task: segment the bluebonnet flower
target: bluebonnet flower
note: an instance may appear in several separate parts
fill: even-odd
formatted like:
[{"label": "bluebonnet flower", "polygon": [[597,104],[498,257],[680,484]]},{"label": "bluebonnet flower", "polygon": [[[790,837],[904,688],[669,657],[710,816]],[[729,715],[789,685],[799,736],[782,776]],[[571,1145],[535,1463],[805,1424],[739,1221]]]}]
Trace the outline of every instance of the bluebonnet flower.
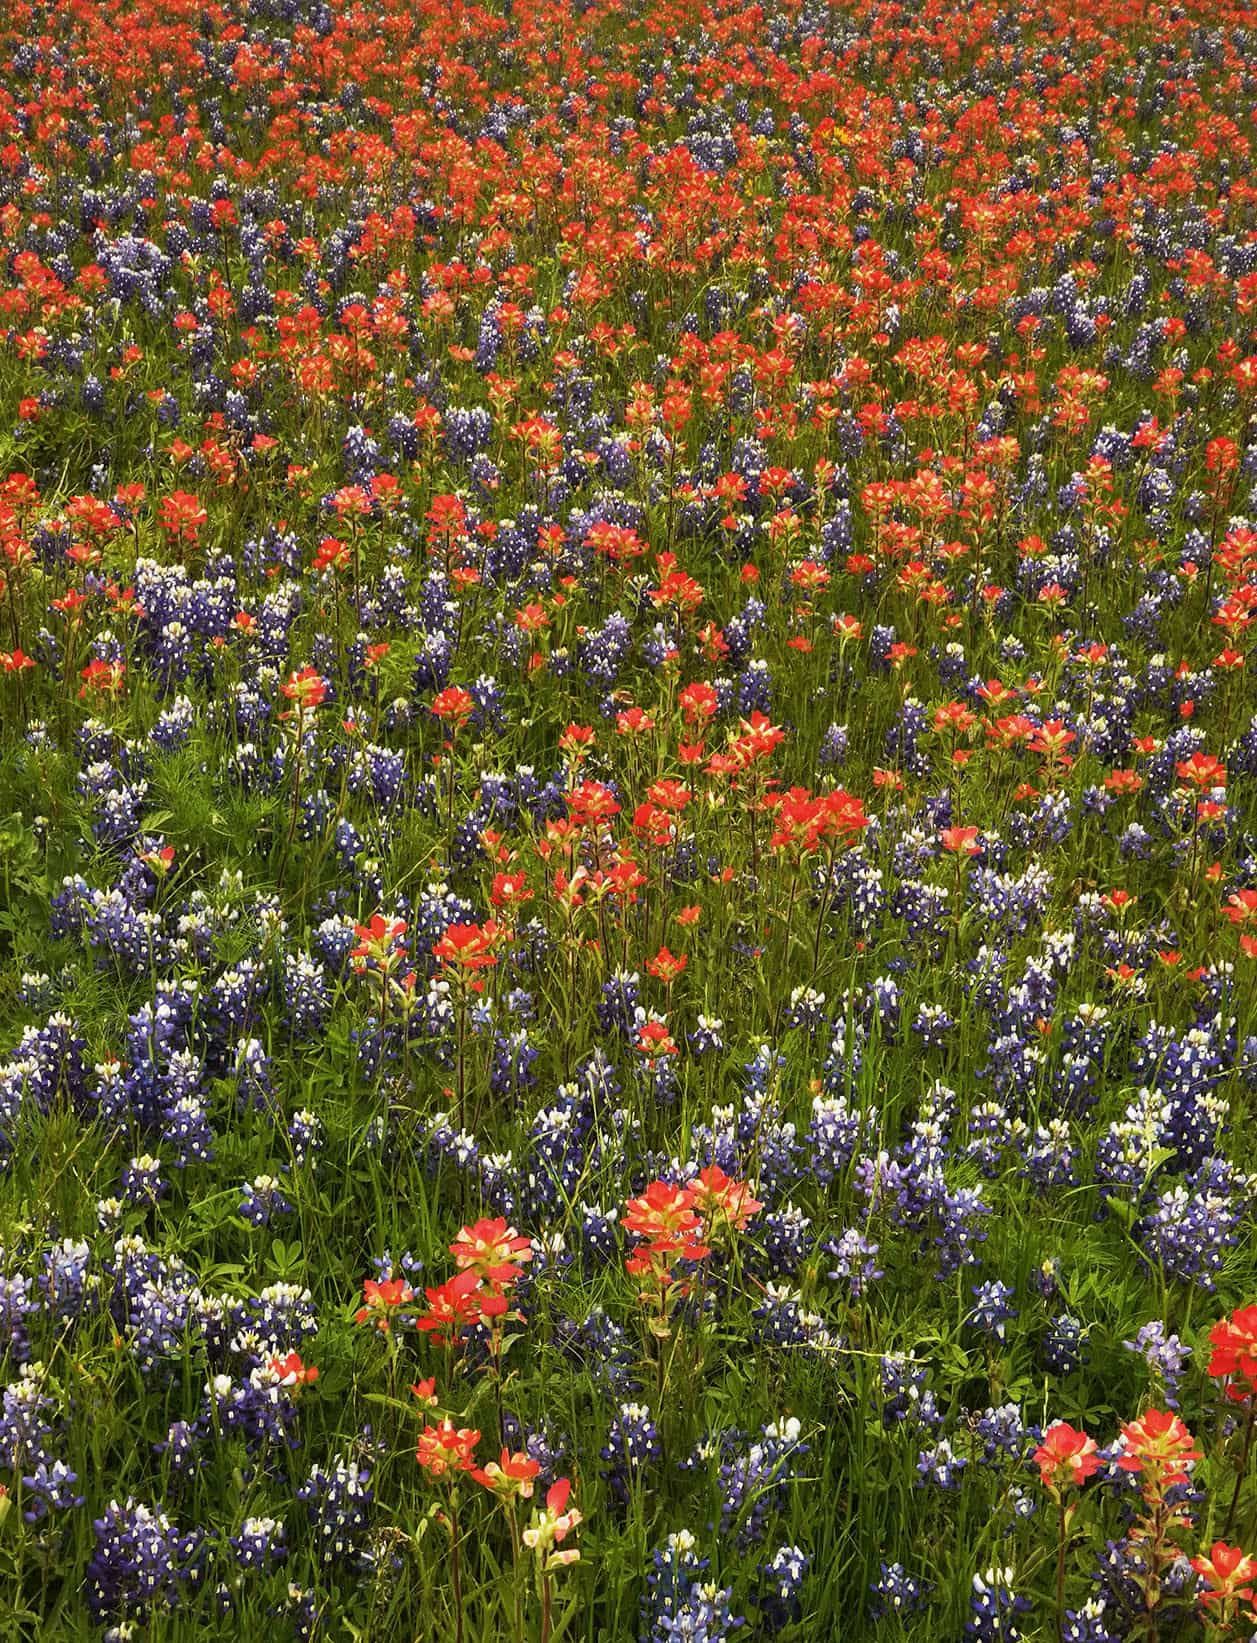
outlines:
[{"label": "bluebonnet flower", "polygon": [[25,1363],[30,1357],[30,1343],[26,1325],[29,1318],[39,1315],[40,1306],[32,1291],[31,1281],[24,1274],[16,1273],[8,1276],[0,1276],[0,1351],[11,1357],[15,1363]]},{"label": "bluebonnet flower", "polygon": [[716,1448],[721,1456],[719,1474],[722,1497],[720,1526],[722,1535],[733,1535],[738,1546],[745,1547],[761,1542],[766,1532],[769,1515],[781,1509],[796,1468],[809,1447],[801,1441],[801,1425],[796,1417],[785,1417],[764,1427],[759,1437],[747,1444],[733,1432],[722,1433]]},{"label": "bluebonnet flower", "polygon": [[293,1206],[281,1189],[281,1183],[274,1177],[264,1173],[245,1185],[239,1208],[240,1215],[251,1224],[258,1227],[269,1225],[272,1218],[292,1213]]},{"label": "bluebonnet flower", "polygon": [[1052,1374],[1067,1375],[1078,1369],[1087,1358],[1088,1327],[1068,1314],[1063,1314],[1052,1321],[1040,1344],[1040,1354],[1045,1368]]},{"label": "bluebonnet flower", "polygon": [[83,1505],[86,1497],[73,1491],[79,1477],[60,1459],[50,1463],[41,1458],[31,1474],[22,1476],[25,1503],[23,1515],[28,1523],[39,1523],[52,1511],[71,1510]]},{"label": "bluebonnet flower", "polygon": [[1017,1310],[1010,1304],[1013,1294],[1012,1288],[999,1280],[990,1280],[973,1287],[976,1304],[967,1319],[984,1333],[991,1334],[1004,1341],[1007,1323],[1017,1317]]},{"label": "bluebonnet flower", "polygon": [[202,1545],[197,1533],[182,1533],[164,1513],[129,1496],[123,1504],[113,1499],[102,1517],[94,1522],[95,1547],[86,1575],[87,1600],[97,1619],[130,1613],[152,1613],[177,1606],[186,1588],[199,1578],[198,1555]]},{"label": "bluebonnet flower", "polygon": [[204,1434],[199,1421],[178,1420],[170,1425],[166,1439],[154,1445],[155,1453],[168,1457],[168,1464],[176,1474],[191,1474],[196,1465],[200,1442]]},{"label": "bluebonnet flower", "polygon": [[983,1457],[988,1463],[1001,1455],[1019,1457],[1024,1453],[1029,1435],[1020,1411],[1015,1404],[1009,1403],[997,1408],[987,1408],[974,1424],[974,1432],[983,1443]]},{"label": "bluebonnet flower", "polygon": [[869,1606],[870,1619],[879,1620],[888,1616],[909,1617],[925,1608],[932,1588],[928,1583],[908,1574],[901,1563],[895,1562],[889,1564],[882,1562],[877,1580],[870,1585],[871,1599]]},{"label": "bluebonnet flower", "polygon": [[1126,1349],[1142,1356],[1155,1382],[1159,1384],[1166,1406],[1173,1410],[1178,1408],[1177,1389],[1192,1349],[1181,1341],[1177,1334],[1168,1333],[1166,1327],[1160,1320],[1154,1319],[1141,1326],[1134,1339],[1122,1342]]},{"label": "bluebonnet flower", "polygon": [[363,1564],[369,1509],[374,1499],[369,1470],[347,1456],[339,1456],[326,1468],[318,1462],[312,1465],[305,1481],[297,1491],[297,1499],[305,1504],[314,1536],[317,1558],[325,1565],[338,1564],[354,1567]]},{"label": "bluebonnet flower", "polygon": [[613,1494],[619,1501],[627,1501],[635,1482],[647,1468],[658,1462],[662,1454],[662,1447],[653,1417],[645,1405],[630,1402],[620,1404],[612,1421],[606,1444],[600,1452],[605,1465],[604,1473]]},{"label": "bluebonnet flower", "polygon": [[758,1569],[763,1591],[760,1603],[761,1611],[771,1626],[780,1627],[799,1619],[801,1610],[801,1589],[811,1566],[811,1559],[797,1544],[784,1544]]},{"label": "bluebonnet flower", "polygon": [[962,1473],[967,1465],[967,1458],[956,1456],[948,1439],[942,1438],[932,1447],[921,1451],[917,1459],[918,1487],[932,1484],[945,1491],[955,1490],[960,1487]]},{"label": "bluebonnet flower", "polygon": [[269,1571],[283,1561],[288,1556],[283,1522],[272,1517],[254,1516],[245,1519],[238,1534],[230,1538],[230,1544],[241,1569]]},{"label": "bluebonnet flower", "polygon": [[1025,1636],[1017,1623],[1018,1617],[1030,1611],[1031,1603],[1014,1591],[1014,1574],[1013,1569],[995,1566],[973,1576],[969,1618],[965,1623],[964,1635],[975,1643],[1019,1643]]},{"label": "bluebonnet flower", "polygon": [[710,1567],[710,1560],[696,1556],[694,1536],[686,1529],[668,1536],[663,1546],[652,1554],[652,1568],[648,1571],[642,1609],[641,1643],[729,1643],[730,1637],[746,1623],[731,1612],[731,1591],[702,1579]]},{"label": "bluebonnet flower", "polygon": [[868,1285],[885,1275],[876,1263],[880,1247],[855,1228],[849,1228],[836,1239],[827,1242],[823,1249],[834,1259],[835,1267],[827,1274],[831,1280],[845,1283],[852,1300],[860,1299]]},{"label": "bluebonnet flower", "polygon": [[167,1184],[162,1177],[160,1161],[151,1155],[145,1154],[132,1158],[122,1172],[121,1189],[125,1198],[133,1205],[155,1205],[167,1193]]}]

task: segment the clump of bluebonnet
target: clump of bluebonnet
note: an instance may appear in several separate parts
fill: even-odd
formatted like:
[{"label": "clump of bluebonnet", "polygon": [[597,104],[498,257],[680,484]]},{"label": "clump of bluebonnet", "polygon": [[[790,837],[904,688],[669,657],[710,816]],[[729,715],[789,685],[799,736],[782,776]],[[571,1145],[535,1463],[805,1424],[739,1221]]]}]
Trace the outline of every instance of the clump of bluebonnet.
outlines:
[{"label": "clump of bluebonnet", "polygon": [[1122,1342],[1126,1349],[1141,1356],[1167,1407],[1177,1409],[1177,1390],[1192,1349],[1181,1341],[1177,1334],[1167,1332],[1166,1326],[1159,1320],[1155,1319],[1141,1326],[1134,1339]]},{"label": "clump of bluebonnet", "polygon": [[710,1567],[710,1559],[697,1556],[695,1538],[689,1530],[681,1530],[668,1536],[662,1547],[653,1552],[642,1608],[641,1643],[725,1643],[746,1624],[744,1618],[733,1615],[731,1605],[732,1591],[704,1578]]},{"label": "clump of bluebonnet", "polygon": [[164,1512],[129,1497],[122,1505],[113,1499],[102,1517],[94,1522],[95,1548],[87,1573],[86,1586],[89,1605],[97,1619],[134,1614],[147,1617],[174,1608],[199,1576],[198,1556],[202,1542],[197,1532],[181,1533]]},{"label": "clump of bluebonnet", "polygon": [[762,1591],[760,1602],[761,1615],[770,1626],[781,1627],[800,1619],[802,1604],[802,1588],[811,1565],[810,1557],[797,1544],[784,1544],[759,1569]]},{"label": "clump of bluebonnet", "polygon": [[869,1605],[870,1618],[876,1621],[891,1616],[905,1618],[917,1613],[926,1607],[932,1587],[927,1583],[909,1574],[900,1562],[883,1563],[877,1579],[870,1586],[871,1599]]},{"label": "clump of bluebonnet", "polygon": [[374,1498],[369,1471],[354,1460],[340,1455],[328,1468],[316,1462],[310,1469],[305,1482],[297,1491],[297,1499],[305,1504],[313,1532],[317,1557],[323,1564],[342,1564],[351,1568],[362,1564],[366,1556],[365,1544],[368,1527],[368,1511]]},{"label": "clump of bluebonnet", "polygon": [[622,1502],[628,1501],[634,1483],[648,1467],[658,1462],[662,1454],[662,1446],[654,1419],[649,1409],[644,1404],[629,1402],[620,1404],[611,1423],[606,1445],[601,1450],[605,1476],[614,1496]]},{"label": "clump of bluebonnet", "polygon": [[974,1643],[1021,1643],[1026,1635],[1017,1624],[1017,1617],[1030,1611],[1031,1603],[1014,1590],[1014,1571],[1007,1567],[994,1566],[973,1575],[970,1602],[970,1616],[965,1625],[964,1635]]}]

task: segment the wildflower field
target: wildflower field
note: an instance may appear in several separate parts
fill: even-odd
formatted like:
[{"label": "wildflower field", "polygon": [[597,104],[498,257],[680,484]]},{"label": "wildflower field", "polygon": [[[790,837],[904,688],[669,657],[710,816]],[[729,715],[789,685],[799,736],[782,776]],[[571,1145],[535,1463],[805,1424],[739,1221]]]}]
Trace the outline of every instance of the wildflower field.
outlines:
[{"label": "wildflower field", "polygon": [[642,1643],[1248,1639],[1257,1629],[1257,702],[1250,634],[1257,608],[1257,11],[1234,0],[762,0],[11,0],[0,29],[0,1642]]}]

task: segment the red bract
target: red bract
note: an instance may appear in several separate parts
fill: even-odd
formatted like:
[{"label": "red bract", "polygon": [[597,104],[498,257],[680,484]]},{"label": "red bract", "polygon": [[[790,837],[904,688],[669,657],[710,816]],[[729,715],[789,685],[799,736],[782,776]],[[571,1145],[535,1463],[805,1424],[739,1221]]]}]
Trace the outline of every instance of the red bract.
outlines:
[{"label": "red bract", "polygon": [[95,659],[80,671],[84,682],[79,694],[82,698],[90,693],[109,695],[114,695],[122,690],[126,668],[121,660],[110,661]]},{"label": "red bract", "polygon": [[267,1361],[267,1366],[280,1386],[299,1392],[304,1387],[312,1384],[319,1378],[319,1369],[315,1366],[305,1364],[298,1353],[292,1351],[282,1357],[272,1355]]},{"label": "red bract", "polygon": [[433,1478],[441,1478],[453,1474],[472,1471],[474,1451],[480,1439],[480,1431],[468,1428],[459,1428],[447,1417],[435,1425],[426,1425],[417,1445],[417,1461]]},{"label": "red bract", "polygon": [[327,683],[313,667],[305,667],[292,673],[281,688],[283,695],[294,703],[298,712],[319,706],[327,697]]},{"label": "red bract", "polygon": [[450,686],[441,691],[433,700],[432,711],[437,718],[448,722],[457,728],[469,718],[474,707],[474,700],[468,692],[460,687]]},{"label": "red bract", "polygon": [[433,949],[434,957],[444,966],[459,973],[472,972],[495,965],[498,958],[493,950],[499,934],[498,926],[490,920],[483,925],[467,924],[455,924],[448,927]]},{"label": "red bract", "polygon": [[1207,1555],[1201,1554],[1191,1560],[1191,1566],[1201,1577],[1205,1584],[1205,1590],[1200,1593],[1200,1601],[1207,1605],[1219,1605],[1236,1601],[1254,1602],[1253,1582],[1257,1579],[1257,1558],[1245,1553],[1241,1548],[1228,1545],[1224,1540],[1216,1540]]},{"label": "red bract", "polygon": [[207,511],[196,494],[176,490],[162,500],[159,509],[159,519],[164,530],[175,540],[193,544],[197,541],[200,531],[209,518]]},{"label": "red bract", "polygon": [[957,856],[972,857],[982,854],[982,847],[979,841],[979,829],[975,827],[953,827],[941,830],[939,838],[944,850]]},{"label": "red bract", "polygon": [[637,1235],[652,1239],[682,1235],[700,1230],[701,1220],[694,1208],[695,1195],[692,1187],[676,1185],[657,1179],[649,1185],[643,1195],[627,1202],[623,1219],[624,1229]]},{"label": "red bract", "polygon": [[363,1305],[355,1314],[355,1321],[360,1324],[370,1323],[387,1335],[391,1328],[392,1318],[396,1311],[414,1299],[414,1291],[402,1278],[393,1278],[380,1282],[369,1279],[363,1281]]},{"label": "red bract", "polygon": [[675,982],[686,969],[688,961],[685,955],[675,955],[664,945],[646,964],[647,972],[668,986]]},{"label": "red bract", "polygon": [[1257,888],[1245,888],[1231,894],[1228,898],[1223,910],[1227,918],[1235,925],[1245,930],[1250,926],[1257,927]]},{"label": "red bract", "polygon": [[481,1279],[502,1288],[516,1281],[521,1266],[532,1260],[531,1240],[519,1234],[503,1218],[478,1220],[473,1226],[464,1226],[450,1247],[459,1271],[472,1271]]},{"label": "red bract", "polygon": [[731,1178],[717,1165],[712,1164],[701,1170],[690,1186],[691,1200],[710,1236],[724,1226],[740,1232],[745,1230],[750,1220],[764,1205],[754,1199],[747,1184]]},{"label": "red bract", "polygon": [[1173,1485],[1189,1481],[1188,1464],[1200,1458],[1193,1436],[1177,1414],[1153,1409],[1121,1428],[1124,1450],[1115,1463],[1123,1470],[1142,1474],[1146,1487],[1161,1493]]},{"label": "red bract", "polygon": [[482,1314],[483,1295],[480,1289],[480,1276],[475,1270],[461,1271],[439,1286],[424,1289],[428,1309],[417,1318],[416,1326],[421,1332],[431,1334],[438,1344],[449,1347],[454,1344],[464,1331],[478,1322]]},{"label": "red bract", "polygon": [[1236,1310],[1230,1317],[1214,1324],[1208,1335],[1212,1350],[1206,1371],[1211,1377],[1227,1380],[1226,1395],[1232,1402],[1246,1402],[1257,1394],[1257,1305]]},{"label": "red bract", "polygon": [[1061,1420],[1045,1429],[1041,1443],[1035,1450],[1033,1458],[1039,1469],[1041,1483],[1053,1493],[1066,1485],[1080,1486],[1101,1467],[1096,1440]]},{"label": "red bract", "polygon": [[369,967],[389,970],[405,955],[405,945],[402,939],[407,927],[404,921],[375,914],[367,926],[355,925],[356,944],[350,953],[356,969]]},{"label": "red bract", "polygon": [[539,1462],[522,1452],[512,1453],[503,1447],[497,1461],[489,1461],[485,1467],[474,1469],[471,1474],[474,1480],[494,1493],[507,1499],[516,1498],[528,1499],[532,1497],[534,1481],[541,1469]]}]

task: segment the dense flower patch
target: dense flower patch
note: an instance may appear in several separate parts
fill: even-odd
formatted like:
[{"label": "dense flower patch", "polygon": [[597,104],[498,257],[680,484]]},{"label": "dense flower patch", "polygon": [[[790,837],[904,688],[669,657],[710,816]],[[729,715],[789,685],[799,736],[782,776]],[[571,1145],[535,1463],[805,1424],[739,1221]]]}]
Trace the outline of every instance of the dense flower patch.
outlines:
[{"label": "dense flower patch", "polygon": [[375,0],[15,0],[0,16],[0,1540],[6,1638],[620,1640],[1245,1638],[1257,1627],[1257,1269],[1252,1132],[1257,1059],[1257,184],[1252,183],[1257,17],[1230,0],[943,5],[934,0]]}]

